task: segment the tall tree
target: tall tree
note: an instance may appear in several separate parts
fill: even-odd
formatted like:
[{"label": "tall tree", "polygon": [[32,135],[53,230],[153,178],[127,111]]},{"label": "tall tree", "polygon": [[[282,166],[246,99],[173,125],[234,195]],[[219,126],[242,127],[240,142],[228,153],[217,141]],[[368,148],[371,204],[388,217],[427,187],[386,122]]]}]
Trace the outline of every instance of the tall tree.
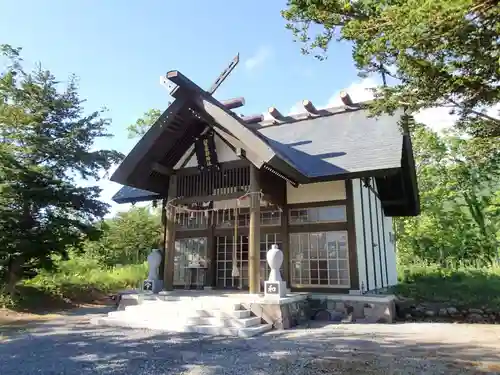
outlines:
[{"label": "tall tree", "polygon": [[116,151],[93,149],[96,139],[111,136],[105,131],[110,121],[101,117],[101,110],[85,115],[75,77],[70,77],[64,90],[59,89],[59,83],[51,73],[40,66],[30,73],[23,69],[20,50],[7,45],[0,45],[1,56],[7,63],[0,73],[0,275],[10,293],[15,293],[15,283],[24,276],[34,274],[37,269],[52,267],[52,254],[67,255],[68,246],[78,248],[86,238],[93,238],[100,233],[94,224],[107,213],[108,205],[99,200],[100,189],[96,187],[79,187],[75,178],[99,180],[101,171],[108,169],[123,157]]},{"label": "tall tree", "polygon": [[136,264],[144,262],[152,249],[158,247],[162,232],[161,218],[158,210],[151,209],[148,207],[133,207],[128,211],[119,213],[114,217],[103,222],[102,228],[104,233],[99,241],[89,241],[86,246],[86,253],[93,258],[100,260],[101,264],[109,266],[113,266],[117,264]]},{"label": "tall tree", "polygon": [[161,111],[157,109],[151,109],[143,114],[143,116],[136,120],[136,122],[132,124],[127,127],[128,133],[128,137],[131,138],[142,137],[151,127],[161,115]]},{"label": "tall tree", "polygon": [[302,49],[303,53],[314,53],[318,58],[324,59],[331,41],[347,41],[353,44],[352,56],[361,76],[376,72],[387,78],[392,77],[396,84],[378,90],[373,108],[374,112],[389,111],[404,104],[410,111],[439,106],[446,106],[459,117],[457,127],[477,136],[500,136],[500,119],[495,110],[486,111],[500,103],[500,29],[499,24],[500,5],[495,0],[355,0],[288,0],[287,7],[281,14],[288,22],[287,26],[304,45]]},{"label": "tall tree", "polygon": [[424,260],[433,262],[458,263],[462,261],[489,264],[498,256],[498,245],[497,236],[500,232],[500,209],[497,192],[500,186],[500,149],[491,139],[468,138],[451,133],[444,135],[439,135],[419,123],[412,128],[413,144],[422,208],[422,214],[418,217],[395,219],[398,241],[398,251],[405,260]]}]

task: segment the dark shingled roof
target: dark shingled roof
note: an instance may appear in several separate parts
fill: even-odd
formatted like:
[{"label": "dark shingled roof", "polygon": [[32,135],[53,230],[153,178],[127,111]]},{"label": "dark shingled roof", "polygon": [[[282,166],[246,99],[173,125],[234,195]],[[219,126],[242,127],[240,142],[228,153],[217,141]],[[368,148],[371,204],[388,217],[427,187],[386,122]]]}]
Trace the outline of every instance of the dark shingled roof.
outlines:
[{"label": "dark shingled roof", "polygon": [[403,136],[399,123],[403,110],[392,115],[384,115],[376,117],[369,117],[368,110],[353,110],[339,112],[335,114],[271,126],[259,127],[258,132],[267,139],[271,147],[290,164],[303,174],[311,179],[335,175],[353,174],[367,171],[388,170],[401,167]]},{"label": "dark shingled roof", "polygon": [[400,110],[391,115],[383,114],[376,117],[370,117],[369,111],[363,103],[310,111],[302,114],[290,116],[275,115],[272,119],[255,123],[238,116],[178,71],[170,71],[166,77],[177,86],[173,102],[127,156],[114,173],[110,180],[130,187],[123,188],[112,199],[119,203],[144,201],[156,199],[168,195],[168,180],[177,163],[205,129],[210,127],[231,147],[259,169],[265,169],[295,185],[324,181],[375,177],[378,192],[385,214],[391,216],[418,215],[420,208],[410,134],[405,124],[407,116]]},{"label": "dark shingled roof", "polygon": [[159,197],[161,196],[155,193],[127,186],[123,186],[112,198],[113,201],[119,204],[128,203],[132,203],[148,201],[161,198]]}]

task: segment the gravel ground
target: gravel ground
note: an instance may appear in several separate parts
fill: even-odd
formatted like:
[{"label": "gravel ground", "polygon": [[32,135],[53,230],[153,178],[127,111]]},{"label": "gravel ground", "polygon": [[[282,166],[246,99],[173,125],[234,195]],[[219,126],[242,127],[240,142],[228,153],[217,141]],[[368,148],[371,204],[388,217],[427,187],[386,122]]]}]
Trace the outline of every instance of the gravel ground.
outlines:
[{"label": "gravel ground", "polygon": [[28,328],[22,331],[3,332],[3,337],[0,341],[0,375],[47,374],[155,374],[243,374],[250,375],[271,374],[275,375],[320,374],[500,374],[500,326],[419,323],[391,325],[332,325],[314,328],[275,332],[251,339],[241,339],[201,336],[193,334],[168,334],[142,330],[129,330],[91,326],[88,322],[96,311],[80,311],[79,313]]}]

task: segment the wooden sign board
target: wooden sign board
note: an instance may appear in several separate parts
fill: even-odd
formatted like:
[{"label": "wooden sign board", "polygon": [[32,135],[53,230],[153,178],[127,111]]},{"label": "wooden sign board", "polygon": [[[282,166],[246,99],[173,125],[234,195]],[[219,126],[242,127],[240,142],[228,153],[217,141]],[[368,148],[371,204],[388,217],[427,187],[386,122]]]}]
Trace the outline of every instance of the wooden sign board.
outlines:
[{"label": "wooden sign board", "polygon": [[219,169],[218,159],[215,144],[214,135],[214,131],[209,131],[203,135],[198,138],[195,142],[195,151],[197,159],[198,164],[198,168],[202,171],[208,171],[214,168]]}]

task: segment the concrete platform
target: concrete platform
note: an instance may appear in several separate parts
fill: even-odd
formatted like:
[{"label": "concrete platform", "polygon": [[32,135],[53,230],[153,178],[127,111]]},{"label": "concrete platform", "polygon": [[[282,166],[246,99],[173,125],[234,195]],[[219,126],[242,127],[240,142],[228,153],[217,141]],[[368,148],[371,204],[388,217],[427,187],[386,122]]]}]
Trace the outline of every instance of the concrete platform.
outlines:
[{"label": "concrete platform", "polygon": [[106,317],[93,319],[92,323],[99,325],[149,329],[174,332],[194,332],[203,334],[245,337],[249,337],[264,333],[272,329],[272,324],[267,323],[243,307],[242,300],[254,299],[247,294],[237,293],[227,293],[203,291],[175,291],[170,293],[150,294],[144,293],[126,294],[122,296],[117,311],[110,312]]},{"label": "concrete platform", "polygon": [[185,290],[170,291],[157,294],[139,292],[125,294],[121,296],[117,310],[109,313],[106,317],[94,319],[94,324],[150,329],[175,332],[194,332],[215,335],[250,337],[275,329],[279,330],[292,328],[299,325],[307,324],[311,320],[329,321],[339,323],[393,323],[395,318],[394,296],[373,296],[337,294],[291,293],[284,298],[274,299],[265,298],[261,295],[252,295],[241,291]]}]

